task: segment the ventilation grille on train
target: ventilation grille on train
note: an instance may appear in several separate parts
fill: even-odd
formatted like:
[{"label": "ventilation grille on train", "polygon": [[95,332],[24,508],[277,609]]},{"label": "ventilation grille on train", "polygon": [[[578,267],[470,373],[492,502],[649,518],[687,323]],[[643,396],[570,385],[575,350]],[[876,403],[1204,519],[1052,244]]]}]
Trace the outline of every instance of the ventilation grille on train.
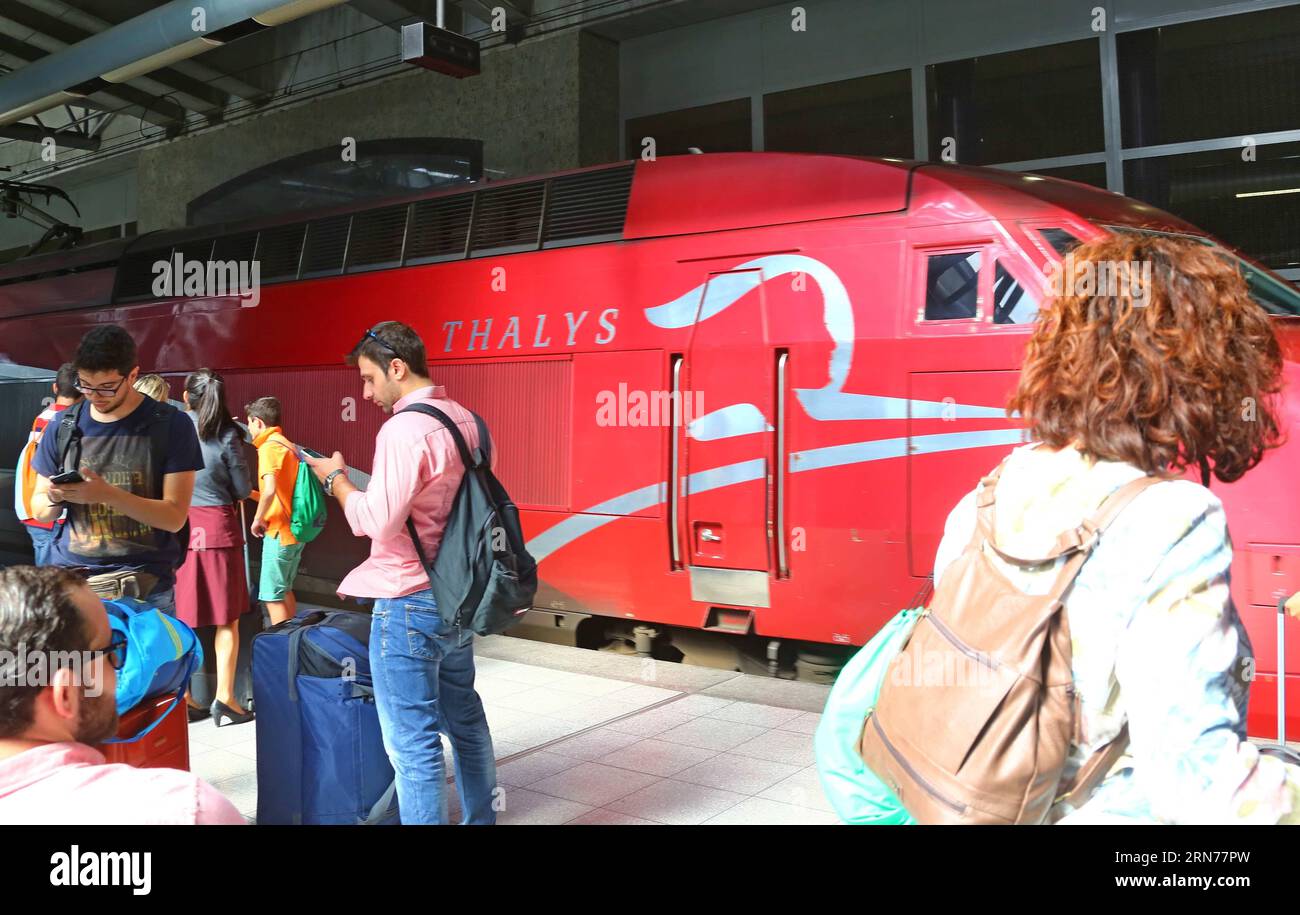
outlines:
[{"label": "ventilation grille on train", "polygon": [[188,260],[259,261],[261,283],[334,276],[341,274],[621,239],[635,166],[627,165],[530,182],[455,193],[419,201],[244,232],[129,253],[119,262],[116,301],[154,298],[154,266],[159,260],[170,261],[175,251]]},{"label": "ventilation grille on train", "polygon": [[115,298],[119,300],[151,298],[156,297],[154,293],[154,283],[156,275],[155,266],[158,262],[170,262],[172,250],[170,246],[165,248],[156,248],[132,253],[123,258],[118,267],[117,286]]},{"label": "ventilation grille on train", "polygon": [[547,201],[546,223],[543,241],[546,245],[590,243],[621,237],[632,180],[632,166],[560,177],[552,180]]},{"label": "ventilation grille on train", "polygon": [[422,201],[413,205],[410,227],[405,254],[405,264],[417,264],[464,257],[468,254],[468,238],[475,195],[467,194]]}]

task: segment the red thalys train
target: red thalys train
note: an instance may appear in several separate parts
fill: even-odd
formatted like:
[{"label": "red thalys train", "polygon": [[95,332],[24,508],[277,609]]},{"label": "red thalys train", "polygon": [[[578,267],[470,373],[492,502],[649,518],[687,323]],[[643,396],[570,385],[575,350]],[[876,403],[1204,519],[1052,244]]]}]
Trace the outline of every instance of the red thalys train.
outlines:
[{"label": "red thalys train", "polygon": [[[365,472],[382,414],[360,400],[360,385],[341,360],[368,327],[385,318],[408,322],[422,332],[435,381],[487,419],[499,447],[499,473],[518,504],[543,581],[536,605],[546,610],[815,643],[859,645],[925,585],[948,511],[1023,435],[1004,410],[1050,267],[1077,242],[1110,231],[1159,231],[1208,238],[1199,229],[1141,203],[1084,185],[987,169],[854,157],[749,152],[672,157],[454,190],[357,209],[152,235],[24,260],[0,270],[0,361],[48,371],[69,358],[87,327],[119,322],[139,341],[143,370],[177,375],[207,365],[226,374],[233,409],[264,393],[283,400],[287,435],[324,452],[336,448]],[[1300,590],[1300,444],[1291,441],[1235,485],[1212,484],[1226,505],[1236,552],[1232,588],[1263,671],[1274,671],[1277,596]],[[212,294],[211,286],[180,297],[155,297],[153,264],[257,262],[262,286],[254,298]],[[1300,373],[1300,293],[1260,267],[1243,262],[1253,293],[1277,318],[1290,390]],[[305,554],[304,574],[337,581],[367,548],[335,513],[325,533]],[[15,454],[49,383],[8,382],[5,454]],[[1256,681],[1251,732],[1272,728],[1276,680],[1264,672]],[[1285,427],[1295,430],[1300,404],[1284,396]],[[1299,638],[1287,669],[1300,672]],[[1300,726],[1300,690],[1290,706]]]}]

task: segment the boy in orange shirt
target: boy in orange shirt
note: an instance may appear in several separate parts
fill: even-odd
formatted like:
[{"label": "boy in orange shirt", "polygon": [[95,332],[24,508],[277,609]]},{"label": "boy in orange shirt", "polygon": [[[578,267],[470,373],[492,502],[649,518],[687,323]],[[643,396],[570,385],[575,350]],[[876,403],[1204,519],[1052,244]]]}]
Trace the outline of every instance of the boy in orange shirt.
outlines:
[{"label": "boy in orange shirt", "polygon": [[251,535],[264,539],[258,597],[265,603],[273,626],[296,615],[296,598],[292,590],[304,547],[294,536],[291,529],[293,497],[299,466],[295,446],[283,434],[281,427],[281,405],[276,397],[261,397],[245,406],[249,430],[258,453],[258,478],[261,489],[250,494],[258,503],[250,529]]}]

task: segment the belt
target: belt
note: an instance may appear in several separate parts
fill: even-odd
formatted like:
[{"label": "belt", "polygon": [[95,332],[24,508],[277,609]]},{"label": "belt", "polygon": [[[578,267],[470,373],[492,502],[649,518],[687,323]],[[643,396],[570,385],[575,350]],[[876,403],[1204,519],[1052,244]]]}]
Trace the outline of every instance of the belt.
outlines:
[{"label": "belt", "polygon": [[100,599],[115,600],[127,597],[141,599],[150,595],[159,581],[158,577],[150,573],[139,571],[122,571],[96,574],[87,578],[87,584]]}]

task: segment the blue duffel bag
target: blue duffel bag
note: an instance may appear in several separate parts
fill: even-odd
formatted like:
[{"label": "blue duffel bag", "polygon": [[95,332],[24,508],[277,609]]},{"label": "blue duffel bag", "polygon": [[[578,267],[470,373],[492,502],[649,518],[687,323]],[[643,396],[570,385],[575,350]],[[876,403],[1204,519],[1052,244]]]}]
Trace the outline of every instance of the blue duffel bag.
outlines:
[{"label": "blue duffel bag", "polygon": [[167,712],[134,737],[107,739],[106,743],[135,742],[149,733],[172,712],[187,690],[192,675],[202,663],[203,655],[196,633],[185,623],[133,598],[103,601],[111,628],[125,636],[127,645],[123,668],[117,672],[116,704],[119,716],[146,701],[167,695],[174,695],[173,701]]},{"label": "blue duffel bag", "polygon": [[367,612],[344,610],[308,610],[253,637],[252,653],[253,690],[256,709],[258,824],[396,824],[399,820],[394,773],[383,746],[370,671],[368,642],[372,616]]}]

